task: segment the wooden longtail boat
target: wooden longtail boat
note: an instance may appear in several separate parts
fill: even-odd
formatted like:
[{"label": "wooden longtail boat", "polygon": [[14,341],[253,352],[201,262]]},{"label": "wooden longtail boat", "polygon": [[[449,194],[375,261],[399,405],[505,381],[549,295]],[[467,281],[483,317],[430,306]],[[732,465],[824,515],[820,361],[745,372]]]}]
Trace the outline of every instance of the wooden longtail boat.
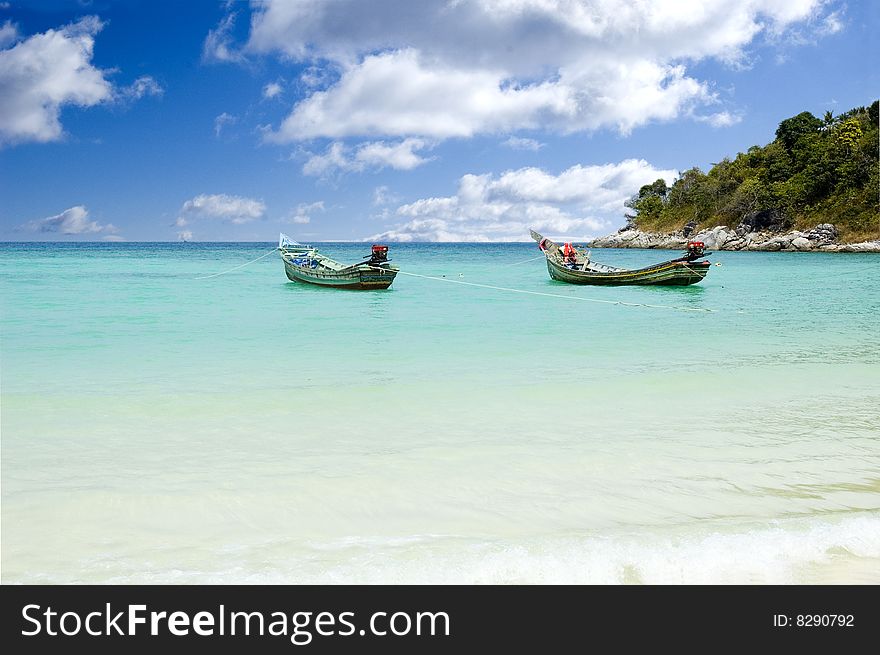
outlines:
[{"label": "wooden longtail boat", "polygon": [[552,279],[574,284],[597,285],[688,285],[700,282],[706,275],[711,265],[707,260],[697,261],[706,256],[704,243],[700,242],[688,242],[685,255],[679,258],[634,270],[615,267],[591,261],[588,255],[578,250],[569,242],[561,246],[530,229],[530,234],[545,255],[549,273]]},{"label": "wooden longtail boat", "polygon": [[318,252],[314,247],[298,243],[281,233],[278,246],[288,280],[313,284],[321,286],[361,290],[388,289],[400,269],[391,265],[387,256],[389,247],[376,244],[372,246],[371,254],[364,262],[348,265],[340,263]]}]

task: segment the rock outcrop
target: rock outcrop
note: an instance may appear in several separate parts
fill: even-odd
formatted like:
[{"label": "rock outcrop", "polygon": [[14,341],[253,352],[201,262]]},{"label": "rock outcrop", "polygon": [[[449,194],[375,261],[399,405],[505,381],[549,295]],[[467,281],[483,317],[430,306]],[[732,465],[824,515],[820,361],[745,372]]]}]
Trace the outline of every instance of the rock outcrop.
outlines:
[{"label": "rock outcrop", "polygon": [[[683,249],[688,241],[703,241],[708,250],[726,250],[807,252],[811,251],[830,252],[880,252],[880,240],[844,244],[838,243],[838,232],[834,225],[829,223],[820,224],[806,232],[796,231],[781,233],[776,229],[780,224],[775,216],[756,216],[746,217],[736,229],[723,226],[697,231],[694,225],[688,223],[682,231],[674,233],[659,233],[643,232],[630,224],[615,234],[593,240],[588,246],[596,248],[638,248]],[[763,229],[755,229],[765,225],[770,227]]]}]

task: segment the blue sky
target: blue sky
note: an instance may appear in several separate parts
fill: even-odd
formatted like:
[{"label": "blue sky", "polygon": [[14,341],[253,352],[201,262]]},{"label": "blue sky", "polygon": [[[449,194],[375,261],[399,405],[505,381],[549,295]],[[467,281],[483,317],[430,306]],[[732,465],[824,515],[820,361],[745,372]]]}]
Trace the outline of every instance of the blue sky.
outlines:
[{"label": "blue sky", "polygon": [[529,226],[550,235],[580,238],[611,232],[623,224],[623,202],[643,184],[697,166],[705,170],[724,157],[771,140],[779,121],[807,109],[817,115],[869,104],[878,96],[880,3],[827,0],[427,0],[211,2],[0,1],[0,233],[1,240],[272,241],[280,230],[302,240],[500,241],[527,240]]}]

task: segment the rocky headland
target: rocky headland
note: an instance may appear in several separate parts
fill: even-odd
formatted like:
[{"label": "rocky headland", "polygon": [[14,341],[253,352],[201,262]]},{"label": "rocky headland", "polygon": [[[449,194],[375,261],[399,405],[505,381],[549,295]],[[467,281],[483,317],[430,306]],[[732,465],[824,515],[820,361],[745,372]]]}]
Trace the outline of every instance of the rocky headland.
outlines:
[{"label": "rocky headland", "polygon": [[817,225],[808,231],[788,231],[769,228],[762,229],[745,221],[737,227],[720,226],[699,230],[694,225],[688,224],[681,230],[671,233],[643,232],[631,223],[614,234],[595,239],[588,244],[591,248],[637,248],[684,249],[688,241],[702,241],[709,250],[741,251],[834,252],[880,252],[880,239],[855,243],[839,243],[837,230],[833,224],[825,223]]}]

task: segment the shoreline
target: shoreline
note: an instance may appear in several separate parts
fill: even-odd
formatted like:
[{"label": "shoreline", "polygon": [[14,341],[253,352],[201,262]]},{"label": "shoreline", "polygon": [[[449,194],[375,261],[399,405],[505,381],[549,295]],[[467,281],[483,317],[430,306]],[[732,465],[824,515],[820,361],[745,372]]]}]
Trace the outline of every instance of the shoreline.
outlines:
[{"label": "shoreline", "polygon": [[785,233],[770,231],[748,231],[744,226],[734,229],[723,225],[686,234],[682,231],[670,233],[647,232],[628,226],[616,233],[592,240],[587,245],[591,248],[633,248],[683,250],[689,241],[702,241],[708,250],[720,251],[805,252],[880,253],[880,239],[855,243],[838,243],[837,230],[832,224],[820,224],[806,232],[796,230]]}]

